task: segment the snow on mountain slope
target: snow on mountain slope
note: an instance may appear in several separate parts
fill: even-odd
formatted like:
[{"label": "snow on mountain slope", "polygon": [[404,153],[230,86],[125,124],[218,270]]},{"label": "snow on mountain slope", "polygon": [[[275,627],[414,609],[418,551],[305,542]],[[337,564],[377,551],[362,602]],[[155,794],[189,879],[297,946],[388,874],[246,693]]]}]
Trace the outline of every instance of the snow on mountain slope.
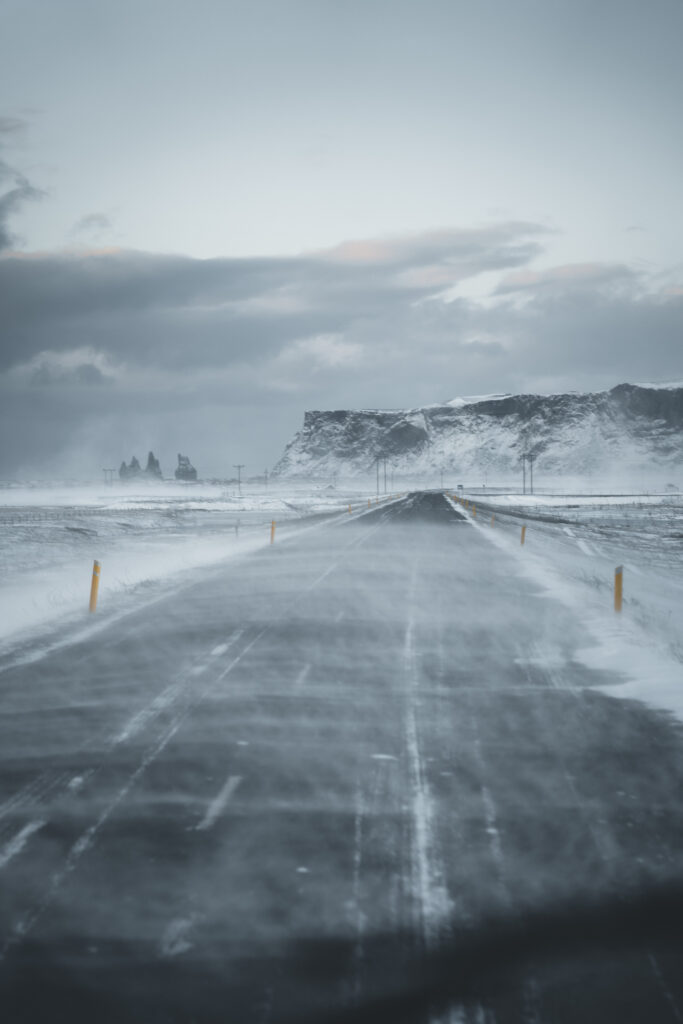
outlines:
[{"label": "snow on mountain slope", "polygon": [[480,395],[414,410],[306,411],[303,428],[287,446],[273,473],[284,478],[362,477],[371,474],[377,457],[386,457],[397,474],[420,476],[446,471],[496,475],[501,478],[517,477],[523,452],[534,456],[534,465],[547,476],[619,475],[656,473],[675,478],[683,472],[683,386],[645,386],[621,384],[606,392],[545,395]]}]

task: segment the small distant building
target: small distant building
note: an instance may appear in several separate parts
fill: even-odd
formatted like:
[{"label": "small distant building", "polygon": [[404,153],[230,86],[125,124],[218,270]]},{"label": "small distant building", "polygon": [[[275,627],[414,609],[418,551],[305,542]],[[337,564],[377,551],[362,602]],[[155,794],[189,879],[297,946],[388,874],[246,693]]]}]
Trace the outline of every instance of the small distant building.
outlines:
[{"label": "small distant building", "polygon": [[190,462],[189,457],[179,454],[178,455],[178,465],[175,471],[175,477],[177,480],[192,481],[197,481],[197,472]]}]

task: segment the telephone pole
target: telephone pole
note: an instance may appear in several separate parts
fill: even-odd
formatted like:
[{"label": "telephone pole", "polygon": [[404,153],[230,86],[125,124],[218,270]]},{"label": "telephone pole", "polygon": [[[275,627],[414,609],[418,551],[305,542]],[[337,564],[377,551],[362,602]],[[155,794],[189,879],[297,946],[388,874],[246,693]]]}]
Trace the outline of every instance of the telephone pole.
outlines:
[{"label": "telephone pole", "polygon": [[233,468],[236,468],[238,473],[238,492],[241,497],[241,469],[245,468],[245,464],[233,464]]}]

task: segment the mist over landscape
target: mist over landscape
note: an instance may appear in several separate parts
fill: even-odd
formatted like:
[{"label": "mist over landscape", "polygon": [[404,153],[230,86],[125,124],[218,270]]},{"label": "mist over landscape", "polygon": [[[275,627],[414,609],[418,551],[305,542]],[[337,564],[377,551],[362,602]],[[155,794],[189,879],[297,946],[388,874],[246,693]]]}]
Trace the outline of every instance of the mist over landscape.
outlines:
[{"label": "mist over landscape", "polygon": [[343,1024],[558,1024],[672,1022],[683,1020],[683,264],[680,217],[683,6],[676,0],[479,0],[226,0],[7,0],[0,11],[0,1005],[7,1024]]}]

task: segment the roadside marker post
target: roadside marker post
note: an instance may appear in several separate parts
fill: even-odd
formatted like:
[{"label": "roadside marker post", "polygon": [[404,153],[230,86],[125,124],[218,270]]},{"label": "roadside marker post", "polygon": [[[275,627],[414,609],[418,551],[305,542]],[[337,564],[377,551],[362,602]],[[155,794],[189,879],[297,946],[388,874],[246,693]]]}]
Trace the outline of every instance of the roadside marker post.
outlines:
[{"label": "roadside marker post", "polygon": [[96,559],[93,564],[92,580],[91,585],[89,608],[90,613],[94,613],[96,609],[97,603],[100,574],[100,563]]},{"label": "roadside marker post", "polygon": [[276,521],[272,519],[271,523],[270,536],[270,544],[272,545],[274,542],[276,526]]},{"label": "roadside marker post", "polygon": [[348,512],[350,515],[352,511],[352,507],[350,503],[348,506]]},{"label": "roadside marker post", "polygon": [[521,529],[521,537],[520,544],[523,546],[525,543],[526,525],[523,525]]},{"label": "roadside marker post", "polygon": [[620,613],[622,610],[623,592],[623,566],[619,566],[615,568],[614,583],[614,608],[615,612]]},{"label": "roadside marker post", "polygon": [[473,504],[472,507],[472,512],[474,517],[476,518],[476,504]]},{"label": "roadside marker post", "polygon": [[491,526],[493,526],[495,522],[495,514],[492,514],[491,521]]}]

